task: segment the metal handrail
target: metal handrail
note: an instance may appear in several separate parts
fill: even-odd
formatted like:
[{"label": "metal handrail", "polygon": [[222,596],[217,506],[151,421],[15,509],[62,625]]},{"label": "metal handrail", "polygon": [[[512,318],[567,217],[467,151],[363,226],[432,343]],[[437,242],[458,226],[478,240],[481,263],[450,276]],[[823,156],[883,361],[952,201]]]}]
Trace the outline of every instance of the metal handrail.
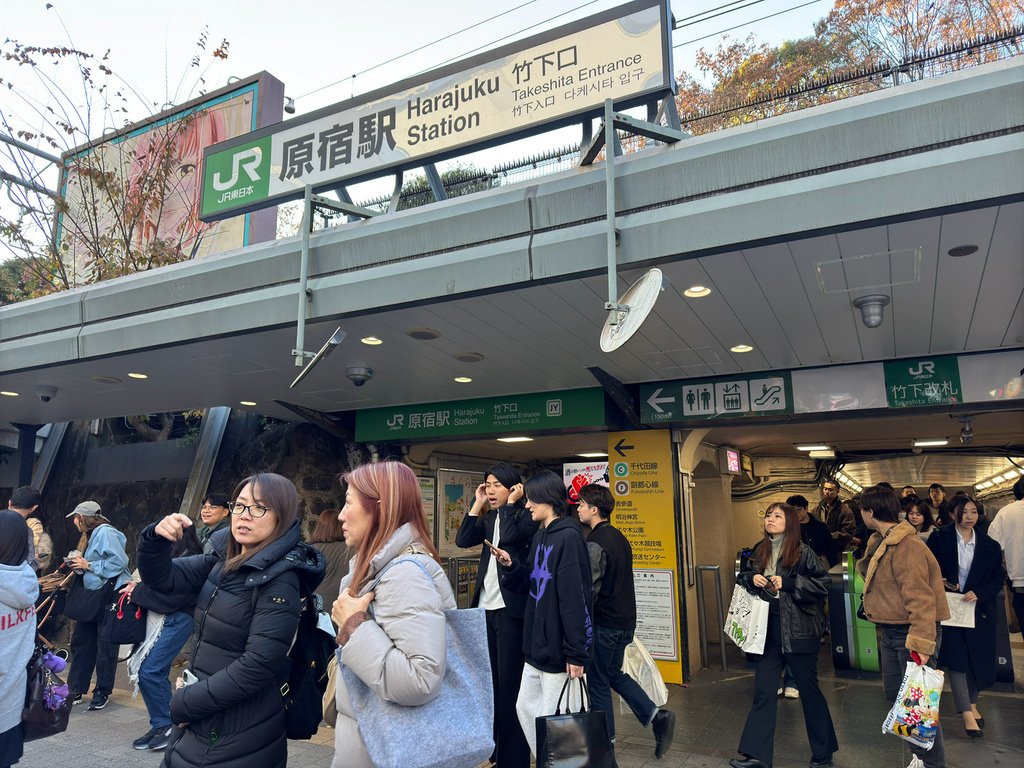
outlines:
[{"label": "metal handrail", "polygon": [[[696,585],[697,591],[698,613],[701,659],[701,669],[709,669],[708,658],[708,640],[707,617],[704,595],[703,573],[708,572],[713,572],[718,609],[718,621],[719,627],[724,627],[725,612],[723,598],[720,569],[720,565],[698,565]],[[719,629],[718,635],[721,652],[721,663],[723,672],[728,672],[724,629]]]}]

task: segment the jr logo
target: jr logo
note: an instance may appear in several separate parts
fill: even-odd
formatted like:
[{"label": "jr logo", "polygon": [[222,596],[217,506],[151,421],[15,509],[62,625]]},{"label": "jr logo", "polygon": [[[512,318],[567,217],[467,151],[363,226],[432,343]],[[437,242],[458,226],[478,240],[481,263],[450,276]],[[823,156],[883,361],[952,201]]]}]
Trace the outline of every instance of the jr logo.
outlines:
[{"label": "jr logo", "polygon": [[921,362],[914,368],[908,368],[908,373],[913,376],[919,376],[925,373],[934,374],[934,362]]},{"label": "jr logo", "polygon": [[215,173],[212,184],[215,190],[221,192],[231,189],[237,185],[240,170],[244,171],[251,181],[255,182],[261,180],[257,170],[262,158],[262,149],[258,147],[253,147],[232,156],[232,169],[230,178],[225,182],[220,172]]}]

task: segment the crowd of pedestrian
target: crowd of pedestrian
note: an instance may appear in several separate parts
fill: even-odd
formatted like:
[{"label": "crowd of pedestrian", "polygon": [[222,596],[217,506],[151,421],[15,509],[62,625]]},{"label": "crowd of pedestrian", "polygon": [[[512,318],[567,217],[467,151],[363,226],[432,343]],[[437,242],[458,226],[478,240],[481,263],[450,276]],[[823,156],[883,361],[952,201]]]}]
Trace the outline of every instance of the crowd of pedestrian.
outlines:
[{"label": "crowd of pedestrian", "polygon": [[[76,620],[70,643],[69,698],[77,704],[91,691],[90,712],[105,709],[113,687],[118,647],[103,638],[101,617],[112,598],[146,610],[145,634],[128,659],[128,672],[147,708],[150,728],[131,743],[135,749],[163,752],[166,767],[286,764],[285,692],[276,676],[299,632],[299,616],[308,600],[328,608],[342,662],[381,700],[415,708],[437,698],[445,676],[447,642],[446,611],[455,607],[454,595],[427,527],[416,475],[400,461],[360,466],[340,478],[347,489],[343,508],[321,512],[307,543],[301,534],[296,486],[280,475],[262,472],[243,479],[231,495],[209,493],[197,520],[175,513],[145,527],[138,538],[136,573],[128,571],[127,540],[93,500],[80,502],[67,516],[81,537],[60,568],[76,574],[64,611]],[[883,691],[895,701],[908,661],[944,669],[967,736],[982,739],[985,725],[977,695],[995,683],[997,605],[1007,585],[1018,617],[1024,612],[1024,483],[1023,477],[1013,486],[1014,501],[989,520],[980,501],[960,491],[950,499],[936,482],[923,500],[912,486],[875,485],[844,501],[835,482],[825,481],[815,510],[801,494],[767,507],[762,538],[741,565],[736,583],[769,605],[764,651],[754,658],[754,691],[733,768],[771,767],[778,698],[800,699],[814,768],[830,765],[839,746],[829,707],[817,680],[817,656],[825,631],[829,569],[851,550],[864,581],[863,615],[878,626]],[[538,751],[536,718],[552,713],[567,681],[587,676],[592,708],[604,713],[609,740],[616,741],[611,691],[617,692],[641,725],[653,731],[656,757],[662,757],[673,741],[677,719],[622,669],[637,623],[632,548],[612,522],[615,499],[602,484],[579,488],[576,514],[570,514],[562,477],[542,470],[524,482],[515,467],[502,463],[487,470],[455,538],[459,547],[481,549],[473,605],[484,610],[494,706],[492,762],[504,768],[527,768]],[[39,518],[40,496],[33,488],[18,488],[0,517],[0,605],[21,615],[33,610],[54,547]],[[21,711],[26,674],[0,674],[0,765],[11,766],[22,757]],[[374,765],[345,685],[336,686],[335,767]],[[0,658],[4,670],[24,670],[35,644],[35,621],[4,622]],[[945,766],[944,738],[940,726],[930,750],[913,746],[915,768]],[[951,598],[973,606],[974,626],[945,626]],[[172,664],[184,652],[188,663],[171,689]]]}]

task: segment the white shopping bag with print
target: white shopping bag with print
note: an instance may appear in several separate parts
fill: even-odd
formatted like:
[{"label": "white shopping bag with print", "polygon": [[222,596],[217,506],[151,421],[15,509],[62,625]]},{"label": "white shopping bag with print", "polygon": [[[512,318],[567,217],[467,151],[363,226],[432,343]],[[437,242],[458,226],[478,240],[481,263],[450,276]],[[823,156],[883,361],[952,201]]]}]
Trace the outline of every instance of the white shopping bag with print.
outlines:
[{"label": "white shopping bag with print", "polygon": [[742,586],[736,584],[726,619],[724,630],[731,640],[744,652],[755,654],[763,654],[769,613],[769,604],[757,596],[751,594]]},{"label": "white shopping bag with print", "polygon": [[[638,637],[634,637],[633,641],[625,648],[622,667],[622,671],[634,679],[657,707],[661,707],[668,701],[668,690],[655,661]],[[625,714],[630,711],[624,701],[620,699],[620,713]]]},{"label": "white shopping bag with print", "polygon": [[930,750],[936,737],[939,721],[939,704],[944,683],[944,672],[909,661],[895,702],[883,723],[882,730],[883,734],[893,734],[923,749]]}]

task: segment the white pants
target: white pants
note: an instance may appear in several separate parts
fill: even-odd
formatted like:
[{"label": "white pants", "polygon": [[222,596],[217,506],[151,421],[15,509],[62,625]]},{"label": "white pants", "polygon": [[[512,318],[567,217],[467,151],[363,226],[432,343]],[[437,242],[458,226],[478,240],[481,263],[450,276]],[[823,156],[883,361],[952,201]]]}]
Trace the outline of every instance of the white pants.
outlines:
[{"label": "white pants", "polygon": [[[527,663],[525,664],[516,707],[518,717],[532,754],[536,757],[537,751],[537,741],[535,718],[554,714],[558,705],[558,701],[567,677],[567,672],[551,673],[539,670]],[[575,682],[569,686],[569,705],[573,711],[579,711],[582,704],[579,684]],[[566,711],[566,700],[562,700],[562,713]]]}]

